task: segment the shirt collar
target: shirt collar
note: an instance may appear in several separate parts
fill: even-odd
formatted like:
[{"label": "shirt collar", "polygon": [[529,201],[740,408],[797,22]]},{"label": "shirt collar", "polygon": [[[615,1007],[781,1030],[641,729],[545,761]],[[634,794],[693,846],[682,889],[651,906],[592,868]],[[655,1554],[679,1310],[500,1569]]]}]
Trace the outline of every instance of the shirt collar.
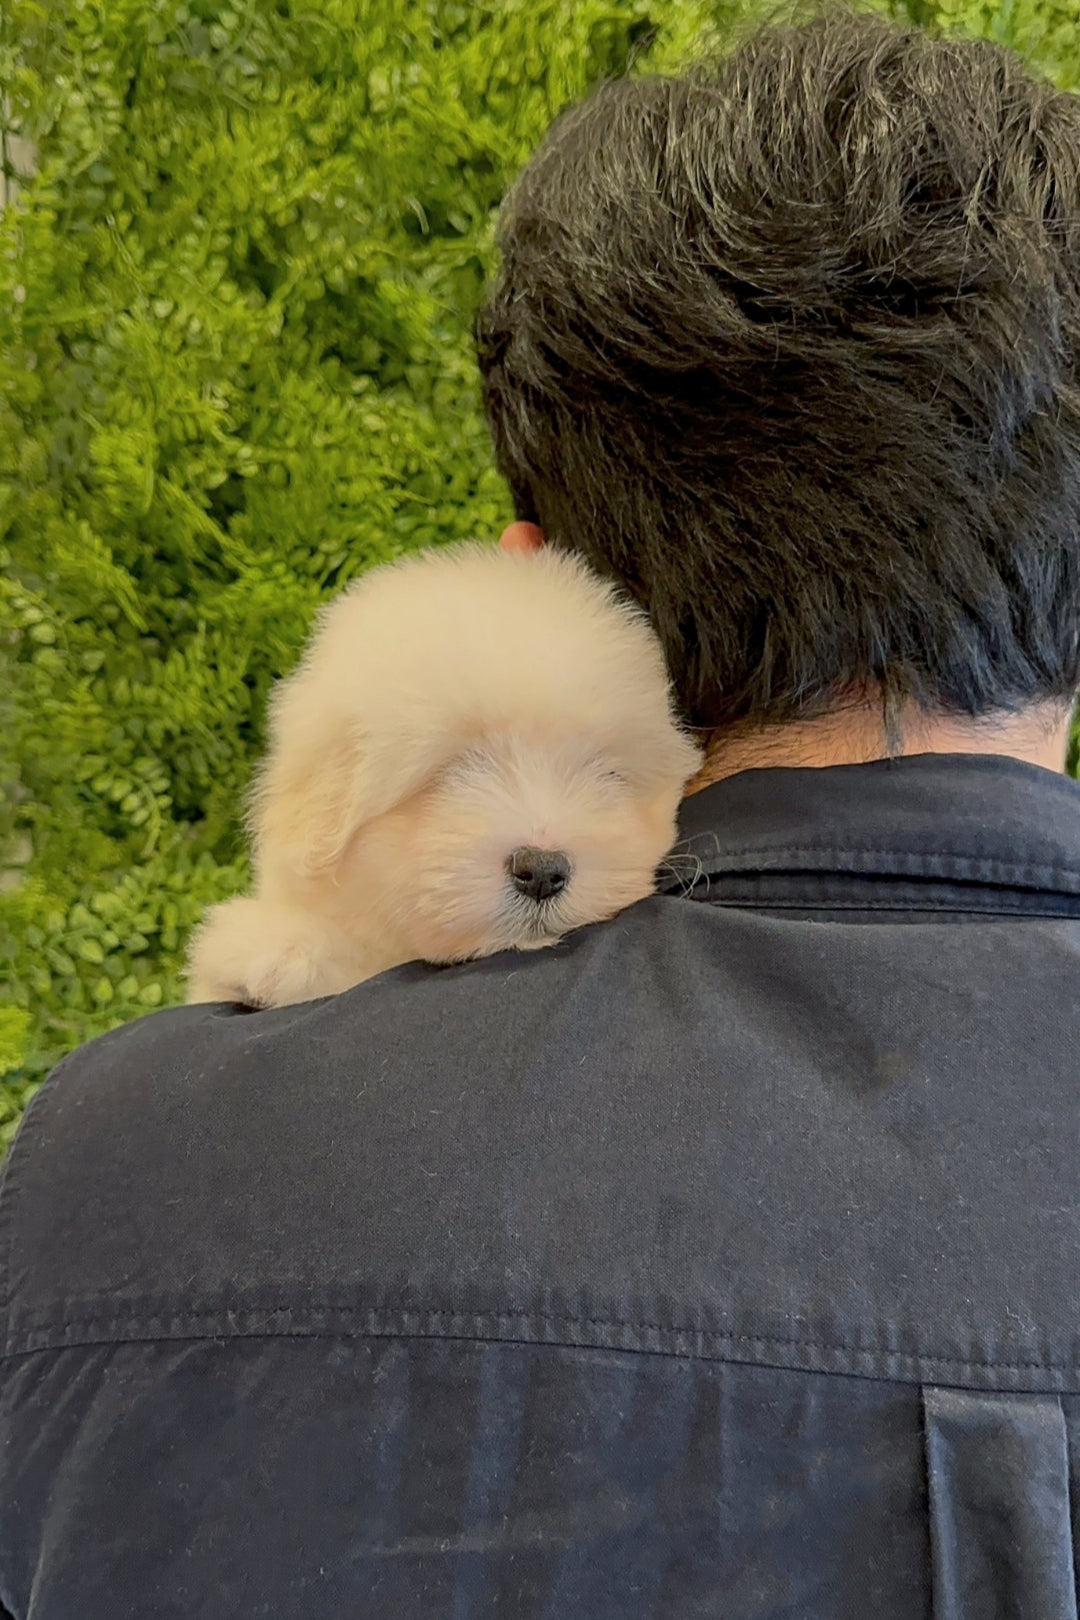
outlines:
[{"label": "shirt collar", "polygon": [[[863,764],[816,768],[749,769],[710,786],[682,801],[672,871],[685,871],[676,856],[690,857],[703,877],[735,873],[824,872],[975,882],[1080,895],[1080,782],[1004,756],[927,754]],[[675,877],[665,888],[684,888],[683,877]]]}]

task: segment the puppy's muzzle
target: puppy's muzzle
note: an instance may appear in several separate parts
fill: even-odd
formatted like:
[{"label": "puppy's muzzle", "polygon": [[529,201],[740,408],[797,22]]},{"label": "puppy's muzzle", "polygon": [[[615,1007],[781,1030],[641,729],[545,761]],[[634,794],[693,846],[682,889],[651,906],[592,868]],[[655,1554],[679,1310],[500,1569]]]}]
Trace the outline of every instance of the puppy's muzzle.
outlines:
[{"label": "puppy's muzzle", "polygon": [[531,846],[523,846],[512,852],[506,862],[506,868],[515,889],[524,896],[536,902],[550,899],[563,890],[570,877],[571,863],[563,851],[544,850]]}]

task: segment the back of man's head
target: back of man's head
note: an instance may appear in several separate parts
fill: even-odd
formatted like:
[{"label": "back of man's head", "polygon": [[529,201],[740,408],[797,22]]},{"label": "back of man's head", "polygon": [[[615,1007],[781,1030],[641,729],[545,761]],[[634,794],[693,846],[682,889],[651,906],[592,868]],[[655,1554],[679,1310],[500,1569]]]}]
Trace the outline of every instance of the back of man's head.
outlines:
[{"label": "back of man's head", "polygon": [[1080,100],[1035,77],[1017,56],[986,41],[932,36],[826,0],[808,21],[770,22],[723,56],[680,75],[611,81],[559,118],[507,197],[500,223],[501,270],[476,329],[495,450],[521,516],[622,582],[653,616],[685,714],[695,725],[772,724],[824,712],[849,688],[879,691],[888,706],[976,716],[1073,696],[1080,674]]}]

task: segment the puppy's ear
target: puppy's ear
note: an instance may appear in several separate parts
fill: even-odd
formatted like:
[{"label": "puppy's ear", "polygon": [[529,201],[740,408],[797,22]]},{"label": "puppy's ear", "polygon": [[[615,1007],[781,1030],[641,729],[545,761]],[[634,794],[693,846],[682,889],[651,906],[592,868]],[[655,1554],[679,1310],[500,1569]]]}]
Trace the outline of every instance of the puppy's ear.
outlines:
[{"label": "puppy's ear", "polygon": [[341,857],[352,835],[366,819],[360,740],[344,733],[334,737],[295,739],[274,748],[256,778],[247,818],[258,868],[285,869],[301,875],[312,876],[328,871]]},{"label": "puppy's ear", "polygon": [[418,790],[453,748],[451,734],[400,737],[373,733],[353,706],[344,703],[318,670],[304,670],[278,687],[271,697],[269,753],[255,780],[247,820],[258,872],[315,876],[328,873],[341,858],[352,838],[361,828]]},{"label": "puppy's ear", "polygon": [[269,711],[269,749],[254,784],[247,821],[253,841],[257,876],[274,871],[311,876],[330,872],[360,829],[416,792],[456,750],[459,727],[443,690],[433,686],[424,656],[423,632],[416,629],[412,573],[396,563],[371,572],[322,609],[298,668],[272,690]]}]

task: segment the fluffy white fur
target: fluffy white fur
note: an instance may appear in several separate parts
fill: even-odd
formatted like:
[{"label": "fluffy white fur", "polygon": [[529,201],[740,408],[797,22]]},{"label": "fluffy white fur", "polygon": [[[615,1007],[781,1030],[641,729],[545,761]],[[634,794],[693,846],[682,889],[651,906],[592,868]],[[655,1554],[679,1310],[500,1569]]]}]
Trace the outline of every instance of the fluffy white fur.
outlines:
[{"label": "fluffy white fur", "polygon": [[[193,941],[189,959],[189,1001],[237,1001],[256,1006],[284,1005],[341,991],[389,967],[415,959],[442,963],[551,944],[571,930],[608,917],[653,891],[656,866],[672,844],[681,789],[700,763],[700,751],[675,723],[660,647],[646,620],[577,559],[547,546],[531,556],[473,543],[423,552],[366,574],[323,610],[301,665],[271,696],[270,749],[255,784],[250,820],[256,893],[212,908]],[[522,846],[564,852],[571,869],[561,893],[535,900],[518,892],[507,863]]]}]

